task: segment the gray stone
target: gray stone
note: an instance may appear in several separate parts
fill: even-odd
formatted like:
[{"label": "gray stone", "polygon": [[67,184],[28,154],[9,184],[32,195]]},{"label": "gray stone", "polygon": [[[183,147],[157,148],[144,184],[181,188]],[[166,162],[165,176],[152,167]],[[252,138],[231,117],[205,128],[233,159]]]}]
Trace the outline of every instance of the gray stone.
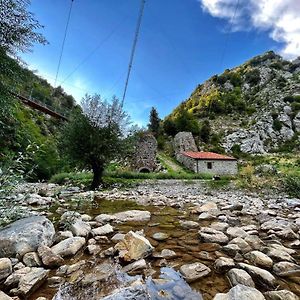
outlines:
[{"label": "gray stone", "polygon": [[254,280],[258,280],[255,282],[258,283],[269,288],[273,288],[274,287],[276,283],[276,279],[275,278],[271,273],[266,270],[262,269],[258,267],[243,263],[238,263],[238,267],[248,272]]},{"label": "gray stone", "polygon": [[125,235],[124,240],[123,240],[119,242],[115,245],[115,249],[120,252],[119,253],[119,257],[126,261],[138,260],[146,257],[150,255],[152,252],[154,248],[146,238],[132,231],[130,231]]},{"label": "gray stone", "polygon": [[88,245],[86,249],[89,254],[92,255],[96,255],[100,253],[101,249],[102,248],[98,245]]},{"label": "gray stone", "polygon": [[165,233],[161,232],[156,232],[158,233],[154,233],[152,237],[154,240],[160,241],[164,241],[168,239],[169,237],[169,235]]},{"label": "gray stone", "polygon": [[235,263],[233,259],[231,258],[223,257],[221,257],[217,259],[214,264],[214,267],[217,272],[221,273],[225,272],[234,267],[235,267]]},{"label": "gray stone", "polygon": [[208,275],[211,271],[207,266],[201,263],[197,262],[195,263],[183,265],[180,268],[180,272],[183,276],[186,281],[189,282],[193,282],[203,277]]},{"label": "gray stone", "polygon": [[127,273],[130,274],[134,274],[138,271],[140,271],[146,268],[147,266],[146,261],[143,259],[139,259],[141,260],[135,261],[126,266],[122,268],[122,271]]},{"label": "gray stone", "polygon": [[51,248],[52,250],[55,254],[60,256],[63,257],[71,256],[77,253],[85,244],[85,238],[81,237],[71,237],[73,238],[69,238],[62,241]]},{"label": "gray stone", "polygon": [[0,291],[0,300],[12,300],[14,299],[10,297],[4,293],[5,292]]},{"label": "gray stone", "polygon": [[46,280],[48,276],[49,272],[49,271],[42,268],[31,268],[30,272],[26,273],[25,275],[20,278],[19,284],[17,290],[17,294],[20,295],[25,296],[30,293],[31,293],[41,286]]},{"label": "gray stone", "polygon": [[239,284],[230,289],[230,290],[227,294],[221,293],[217,294],[213,299],[214,300],[265,300],[265,298],[261,292],[254,288],[240,284]]},{"label": "gray stone", "polygon": [[106,224],[106,225],[96,228],[92,229],[92,231],[91,232],[93,236],[97,236],[106,235],[111,233],[115,230],[113,228],[110,224]]},{"label": "gray stone", "polygon": [[239,284],[240,284],[251,287],[255,287],[255,284],[252,279],[250,275],[245,271],[241,269],[233,268],[227,272],[227,277],[231,285],[231,286],[235,286]]},{"label": "gray stone", "polygon": [[91,230],[91,225],[81,220],[77,220],[70,226],[70,230],[74,235],[75,236],[87,237]]},{"label": "gray stone", "polygon": [[241,237],[242,238],[248,235],[247,232],[242,229],[238,227],[229,227],[226,232],[227,234],[232,239],[237,237]]},{"label": "gray stone", "polygon": [[27,252],[23,257],[23,261],[26,266],[31,267],[37,267],[42,265],[41,261],[37,253],[35,252]]},{"label": "gray stone", "polygon": [[199,227],[199,224],[197,222],[191,221],[185,221],[181,220],[179,221],[181,226],[185,229],[195,229]]},{"label": "gray stone", "polygon": [[136,210],[129,210],[131,211],[126,211],[117,213],[113,215],[113,222],[117,223],[134,222],[140,222],[142,223],[150,221],[151,215],[152,214],[148,211]]},{"label": "gray stone", "polygon": [[7,278],[12,272],[12,264],[10,259],[8,258],[0,258],[0,281]]},{"label": "gray stone", "polygon": [[287,290],[280,290],[276,291],[271,291],[264,293],[266,300],[299,300],[299,297],[292,292]]},{"label": "gray stone", "polygon": [[281,277],[300,277],[300,266],[294,263],[282,261],[275,264],[274,263],[273,270],[274,274]]},{"label": "gray stone", "polygon": [[31,217],[25,218],[12,223],[4,228],[0,230],[0,257],[14,257],[18,255],[22,257],[22,256],[28,252],[35,252],[40,245],[44,245],[51,246],[55,232],[54,226],[49,220],[42,216],[33,216]]},{"label": "gray stone", "polygon": [[7,277],[4,283],[4,286],[8,289],[12,288],[13,287],[17,286],[21,278],[31,271],[31,268],[29,267],[25,267],[18,270],[17,270],[11,274],[11,275]]},{"label": "gray stone", "polygon": [[115,234],[111,239],[111,241],[114,241],[112,242],[116,243],[124,239],[125,234],[119,233]]},{"label": "gray stone", "polygon": [[292,256],[286,252],[279,249],[277,249],[269,247],[269,248],[264,249],[267,255],[275,261],[285,261],[294,262],[294,260]]},{"label": "gray stone", "polygon": [[244,257],[252,264],[259,267],[266,268],[271,268],[273,264],[273,260],[265,254],[259,251],[255,250],[245,254]]},{"label": "gray stone", "polygon": [[201,227],[200,231],[199,232],[200,237],[205,241],[203,242],[216,243],[221,244],[225,244],[227,243],[229,239],[228,238],[223,232],[216,230],[213,229],[209,227]]},{"label": "gray stone", "polygon": [[196,208],[197,212],[199,213],[208,212],[213,210],[217,210],[218,208],[216,203],[214,202],[206,202],[205,204],[201,205],[202,206]]},{"label": "gray stone", "polygon": [[73,233],[70,231],[58,231],[57,233],[56,231],[54,238],[54,242],[55,244],[60,242],[68,238],[73,237]]},{"label": "gray stone", "polygon": [[46,246],[40,246],[38,249],[38,255],[39,255],[41,259],[43,264],[48,267],[53,268],[51,267],[56,267],[61,266],[64,262],[63,258],[59,255],[58,255],[50,248]]}]

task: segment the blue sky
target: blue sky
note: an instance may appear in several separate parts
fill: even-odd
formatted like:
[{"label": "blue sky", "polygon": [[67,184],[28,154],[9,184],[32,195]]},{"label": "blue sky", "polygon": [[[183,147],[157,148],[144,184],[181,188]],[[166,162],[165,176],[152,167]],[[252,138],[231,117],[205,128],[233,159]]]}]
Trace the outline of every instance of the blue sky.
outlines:
[{"label": "blue sky", "polygon": [[[286,41],[278,39],[271,33],[275,26],[258,26],[254,23],[242,24],[244,8],[248,5],[241,0],[234,20],[232,17],[236,8],[233,0],[228,0],[224,9],[224,0],[146,0],[145,10],[124,108],[130,113],[134,122],[140,125],[147,125],[150,107],[155,106],[162,118],[168,114],[182,101],[189,97],[195,87],[213,75],[240,64],[254,56],[269,50],[283,51]],[[98,93],[108,99],[113,95],[122,96],[133,38],[141,0],[74,0],[73,8],[61,66],[57,82],[79,102],[84,93]],[[36,45],[31,53],[22,54],[22,58],[28,63],[30,69],[35,69],[53,85],[55,76],[68,12],[71,0],[32,0],[30,9],[45,27],[41,31],[50,43],[46,46]],[[229,1],[232,5],[228,6]]]}]

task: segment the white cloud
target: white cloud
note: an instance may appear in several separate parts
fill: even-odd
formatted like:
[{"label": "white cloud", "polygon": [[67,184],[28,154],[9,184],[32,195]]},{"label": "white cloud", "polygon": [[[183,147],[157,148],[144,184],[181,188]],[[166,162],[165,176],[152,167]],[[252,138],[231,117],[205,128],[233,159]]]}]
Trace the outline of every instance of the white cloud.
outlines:
[{"label": "white cloud", "polygon": [[231,25],[233,30],[249,30],[249,28],[253,28],[268,31],[271,38],[277,42],[284,43],[280,53],[285,57],[291,59],[300,56],[300,0],[238,0],[213,0],[198,0],[201,4],[203,10],[215,17],[226,19]]}]

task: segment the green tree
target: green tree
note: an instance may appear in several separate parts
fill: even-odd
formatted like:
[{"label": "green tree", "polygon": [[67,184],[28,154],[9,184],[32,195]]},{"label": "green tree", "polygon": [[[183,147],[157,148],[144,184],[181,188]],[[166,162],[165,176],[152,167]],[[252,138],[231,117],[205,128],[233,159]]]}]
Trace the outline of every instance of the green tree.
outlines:
[{"label": "green tree", "polygon": [[177,132],[176,125],[174,121],[170,119],[166,119],[165,121],[164,119],[163,125],[163,129],[166,134],[170,136],[175,136]]},{"label": "green tree", "polygon": [[157,111],[156,108],[152,107],[150,112],[148,128],[154,135],[157,138],[159,134],[160,128],[160,119]]},{"label": "green tree", "polygon": [[208,120],[204,120],[202,124],[200,130],[200,138],[204,143],[208,143],[210,138],[211,130],[211,128]]},{"label": "green tree", "polygon": [[181,109],[178,115],[175,120],[175,121],[177,132],[184,131],[192,132],[195,135],[199,134],[199,126],[198,122],[194,116],[186,110],[185,109]]},{"label": "green tree", "polygon": [[46,41],[42,34],[36,32],[36,30],[42,28],[41,24],[36,20],[33,14],[26,9],[30,4],[30,0],[1,0],[0,3],[0,47],[6,52],[12,54],[16,54],[16,51],[20,51],[23,52],[27,51],[32,47],[34,43],[38,43],[45,44]]},{"label": "green tree", "polygon": [[83,167],[90,167],[93,172],[93,179],[91,189],[97,189],[102,182],[103,171],[105,167],[110,161],[119,157],[126,151],[126,144],[125,139],[126,129],[128,129],[129,121],[128,115],[124,112],[118,99],[114,97],[110,103],[102,99],[101,96],[97,94],[93,96],[87,95],[83,98],[81,105],[83,110],[76,109],[71,117],[70,121],[66,125],[61,137],[61,146],[64,152],[76,163]]}]

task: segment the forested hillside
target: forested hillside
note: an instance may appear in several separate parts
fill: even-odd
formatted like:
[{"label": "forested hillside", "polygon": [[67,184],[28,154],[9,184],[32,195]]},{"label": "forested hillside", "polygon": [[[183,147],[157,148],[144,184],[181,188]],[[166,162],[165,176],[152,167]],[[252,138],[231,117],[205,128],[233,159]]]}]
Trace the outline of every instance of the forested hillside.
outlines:
[{"label": "forested hillside", "polygon": [[[10,94],[11,91],[46,104],[64,115],[68,115],[75,106],[75,102],[72,96],[66,94],[61,87],[54,88],[45,80],[32,72],[15,59],[11,58],[4,51],[0,51],[0,81],[1,97],[0,102],[1,106],[0,143],[1,154],[0,159],[4,162],[21,155],[20,153],[27,153],[27,169],[32,169],[31,175],[33,179],[47,179],[62,167],[62,160],[60,159],[57,147],[57,136],[64,121],[59,120],[27,107],[21,102]],[[25,150],[29,148],[30,152]]]},{"label": "forested hillside", "polygon": [[[300,58],[290,62],[271,51],[258,56],[235,68],[226,70],[223,74],[214,76],[198,86],[188,99],[180,104],[164,121],[164,129],[171,134],[176,133],[176,127],[180,119],[189,120],[189,126],[185,126],[197,136],[202,127],[202,148],[212,144],[219,149],[229,151],[241,151],[247,153],[263,153],[282,149],[289,151],[299,149],[300,115]],[[195,126],[195,120],[199,123],[200,127]]]}]

